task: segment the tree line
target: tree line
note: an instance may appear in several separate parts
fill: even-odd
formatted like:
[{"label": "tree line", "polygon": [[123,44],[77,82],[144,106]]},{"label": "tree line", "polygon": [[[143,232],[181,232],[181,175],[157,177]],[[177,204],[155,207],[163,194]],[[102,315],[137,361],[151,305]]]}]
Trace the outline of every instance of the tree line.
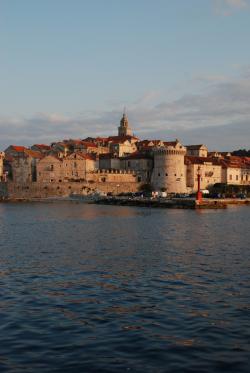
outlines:
[{"label": "tree line", "polygon": [[237,156],[241,156],[250,157],[250,148],[249,150],[243,149],[238,149],[240,150],[236,150],[231,153],[232,155]]}]

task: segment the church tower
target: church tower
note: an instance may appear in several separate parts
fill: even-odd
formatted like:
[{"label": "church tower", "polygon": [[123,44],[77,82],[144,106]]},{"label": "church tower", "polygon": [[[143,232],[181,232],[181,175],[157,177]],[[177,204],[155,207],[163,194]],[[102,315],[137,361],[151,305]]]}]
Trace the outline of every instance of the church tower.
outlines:
[{"label": "church tower", "polygon": [[120,121],[120,126],[118,128],[118,136],[123,137],[128,136],[132,136],[132,131],[129,125],[128,119],[126,114],[124,111],[123,116]]}]

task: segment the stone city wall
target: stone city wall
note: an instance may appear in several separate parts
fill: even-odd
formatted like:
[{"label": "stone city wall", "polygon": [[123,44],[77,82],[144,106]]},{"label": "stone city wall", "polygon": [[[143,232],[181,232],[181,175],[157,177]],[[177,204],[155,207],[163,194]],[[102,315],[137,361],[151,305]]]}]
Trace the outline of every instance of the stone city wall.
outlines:
[{"label": "stone city wall", "polygon": [[135,182],[124,182],[119,184],[116,182],[59,182],[52,183],[36,182],[27,183],[21,185],[10,181],[7,183],[1,183],[0,188],[0,196],[4,197],[13,198],[13,199],[18,198],[36,198],[59,197],[66,197],[72,194],[78,194],[85,195],[97,192],[102,192],[106,193],[110,192],[114,194],[129,192],[135,192],[140,189],[141,183]]},{"label": "stone city wall", "polygon": [[0,200],[6,198],[8,195],[8,190],[7,183],[3,182],[0,182]]}]

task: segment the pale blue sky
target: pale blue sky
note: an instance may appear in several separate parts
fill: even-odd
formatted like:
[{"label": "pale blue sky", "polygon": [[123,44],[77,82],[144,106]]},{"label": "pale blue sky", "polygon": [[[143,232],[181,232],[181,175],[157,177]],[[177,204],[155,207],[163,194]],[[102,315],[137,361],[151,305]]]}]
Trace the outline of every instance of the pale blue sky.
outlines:
[{"label": "pale blue sky", "polygon": [[250,57],[250,13],[249,0],[74,0],[0,0],[0,145],[4,146],[13,143],[30,144],[39,140],[48,142],[65,137],[83,137],[89,135],[115,133],[123,108],[125,104],[134,129],[140,137],[165,137],[177,136],[184,142],[198,142],[203,130],[205,138],[215,132],[217,128],[238,128],[242,133],[236,145],[230,132],[226,140],[223,131],[223,141],[216,136],[207,142],[210,147],[250,146],[250,108],[250,79],[249,75]]}]

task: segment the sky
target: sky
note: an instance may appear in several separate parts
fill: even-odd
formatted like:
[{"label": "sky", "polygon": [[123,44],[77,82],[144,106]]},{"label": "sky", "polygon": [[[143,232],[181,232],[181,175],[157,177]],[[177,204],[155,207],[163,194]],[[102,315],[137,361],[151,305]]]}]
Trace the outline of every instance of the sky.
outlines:
[{"label": "sky", "polygon": [[0,150],[5,149],[9,144],[28,145],[35,143],[49,143],[67,138],[83,138],[89,136],[103,136],[117,134],[117,128],[125,106],[133,132],[140,138],[171,140],[177,138],[185,145],[204,143],[212,150],[231,150],[250,147],[250,0],[55,0],[0,0]]}]

